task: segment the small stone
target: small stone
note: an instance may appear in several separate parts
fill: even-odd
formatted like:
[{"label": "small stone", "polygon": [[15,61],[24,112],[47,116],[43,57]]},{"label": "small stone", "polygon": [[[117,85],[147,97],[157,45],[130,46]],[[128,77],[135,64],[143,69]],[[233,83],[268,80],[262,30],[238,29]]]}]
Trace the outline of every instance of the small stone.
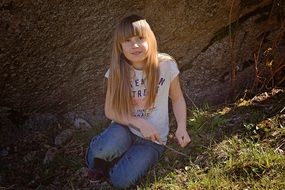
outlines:
[{"label": "small stone", "polygon": [[170,161],[168,157],[166,157],[164,158],[165,162],[169,163]]},{"label": "small stone", "polygon": [[62,129],[63,128],[61,124],[60,126],[59,122],[57,126],[58,126],[58,129]]},{"label": "small stone", "polygon": [[283,151],[282,149],[278,147],[276,150],[280,153],[283,154],[284,153],[284,149]]},{"label": "small stone", "polygon": [[0,155],[3,157],[8,156],[9,152],[7,150],[3,149],[0,151]]},{"label": "small stone", "polygon": [[92,128],[90,124],[85,120],[81,118],[75,118],[74,123],[74,124],[77,129],[88,129]]},{"label": "small stone", "polygon": [[47,151],[43,162],[45,163],[43,164],[47,164],[53,161],[58,151],[58,149],[54,147],[51,148],[47,150],[49,151]]},{"label": "small stone", "polygon": [[34,159],[37,152],[38,151],[33,151],[31,152],[30,152],[23,157],[24,162],[29,162],[33,160]]},{"label": "small stone", "polygon": [[89,170],[87,167],[84,167],[80,168],[80,169],[76,171],[76,176],[81,177],[79,178],[83,178],[87,177],[88,173],[88,169]]},{"label": "small stone", "polygon": [[61,133],[56,136],[55,141],[55,145],[60,146],[61,146],[67,142],[69,140],[70,140],[73,135],[74,130],[70,129],[67,129],[61,132]]}]

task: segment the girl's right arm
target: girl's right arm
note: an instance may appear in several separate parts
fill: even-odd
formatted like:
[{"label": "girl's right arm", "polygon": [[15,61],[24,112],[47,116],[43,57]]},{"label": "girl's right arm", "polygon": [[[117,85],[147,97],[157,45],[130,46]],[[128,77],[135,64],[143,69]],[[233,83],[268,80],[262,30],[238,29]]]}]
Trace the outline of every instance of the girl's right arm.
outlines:
[{"label": "girl's right arm", "polygon": [[110,107],[110,97],[108,92],[106,93],[105,108],[105,114],[107,118],[111,120],[126,126],[137,128],[142,134],[146,139],[149,139],[153,141],[157,141],[160,142],[160,137],[158,133],[153,124],[152,124],[145,119],[132,116],[126,116],[118,117]]}]

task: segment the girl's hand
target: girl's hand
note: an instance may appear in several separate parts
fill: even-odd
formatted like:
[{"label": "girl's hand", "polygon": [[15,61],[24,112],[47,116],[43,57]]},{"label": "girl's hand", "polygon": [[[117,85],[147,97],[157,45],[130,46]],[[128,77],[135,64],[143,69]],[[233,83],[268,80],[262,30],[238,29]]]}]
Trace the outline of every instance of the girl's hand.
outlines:
[{"label": "girl's hand", "polygon": [[145,122],[141,125],[144,125],[140,127],[140,130],[142,134],[144,137],[145,138],[150,140],[154,142],[157,141],[155,142],[160,142],[160,138],[159,134],[155,128],[154,125],[153,125],[150,123],[146,121],[147,122]]},{"label": "girl's hand", "polygon": [[181,147],[183,147],[187,146],[190,142],[191,140],[189,135],[186,129],[184,128],[177,128],[176,132],[175,134],[178,141]]}]

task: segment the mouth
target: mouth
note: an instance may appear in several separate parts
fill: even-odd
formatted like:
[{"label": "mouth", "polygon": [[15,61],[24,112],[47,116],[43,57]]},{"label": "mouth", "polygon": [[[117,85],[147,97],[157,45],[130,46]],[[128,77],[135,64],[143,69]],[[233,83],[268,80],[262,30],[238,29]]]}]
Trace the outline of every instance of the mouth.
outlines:
[{"label": "mouth", "polygon": [[142,53],[141,51],[137,51],[137,52],[130,53],[133,55],[138,55]]}]

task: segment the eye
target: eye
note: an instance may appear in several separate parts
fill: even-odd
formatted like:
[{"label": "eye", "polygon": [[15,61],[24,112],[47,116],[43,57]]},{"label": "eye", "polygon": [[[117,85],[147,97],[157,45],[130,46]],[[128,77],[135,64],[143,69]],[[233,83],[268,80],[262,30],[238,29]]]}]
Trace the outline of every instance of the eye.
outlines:
[{"label": "eye", "polygon": [[139,36],[140,41],[141,40],[145,38],[143,36]]}]

